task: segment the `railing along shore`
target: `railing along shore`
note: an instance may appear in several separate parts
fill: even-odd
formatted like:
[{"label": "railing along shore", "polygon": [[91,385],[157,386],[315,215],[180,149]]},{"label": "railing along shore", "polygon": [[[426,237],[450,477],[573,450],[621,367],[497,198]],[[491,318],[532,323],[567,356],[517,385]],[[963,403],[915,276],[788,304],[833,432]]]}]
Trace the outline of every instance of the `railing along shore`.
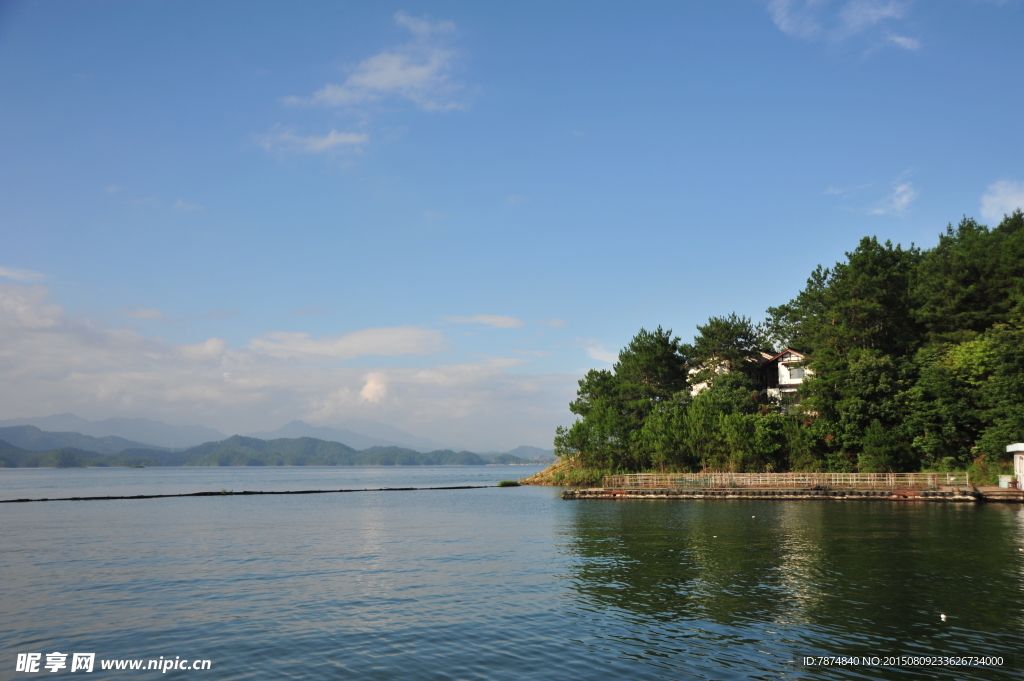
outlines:
[{"label": "railing along shore", "polygon": [[709,473],[637,474],[603,476],[603,487],[627,489],[662,488],[691,489],[722,488],[738,487],[743,488],[807,488],[818,487],[841,488],[932,489],[940,487],[969,487],[968,472],[890,473],[746,473],[713,472]]}]

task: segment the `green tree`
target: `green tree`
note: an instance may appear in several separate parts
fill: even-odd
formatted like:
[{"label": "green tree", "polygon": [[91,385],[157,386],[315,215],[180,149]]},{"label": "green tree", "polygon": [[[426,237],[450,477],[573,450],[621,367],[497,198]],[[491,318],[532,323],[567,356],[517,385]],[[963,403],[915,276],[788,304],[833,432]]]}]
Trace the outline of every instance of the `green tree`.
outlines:
[{"label": "green tree", "polygon": [[1015,316],[1019,316],[1024,304],[1024,214],[1017,210],[992,231],[966,216],[955,229],[950,224],[936,247],[925,253],[913,277],[914,318],[925,327],[932,339],[960,342],[974,338],[996,324],[1007,324]]},{"label": "green tree", "polygon": [[641,470],[652,466],[647,449],[639,445],[639,436],[646,420],[656,406],[667,401],[679,392],[687,391],[687,357],[678,337],[660,327],[652,332],[642,328],[626,347],[621,350],[612,371],[591,371],[580,381],[576,399],[570,405],[570,411],[580,417],[570,428],[557,431],[555,440],[556,452],[560,457],[574,459],[586,466],[606,469]]}]

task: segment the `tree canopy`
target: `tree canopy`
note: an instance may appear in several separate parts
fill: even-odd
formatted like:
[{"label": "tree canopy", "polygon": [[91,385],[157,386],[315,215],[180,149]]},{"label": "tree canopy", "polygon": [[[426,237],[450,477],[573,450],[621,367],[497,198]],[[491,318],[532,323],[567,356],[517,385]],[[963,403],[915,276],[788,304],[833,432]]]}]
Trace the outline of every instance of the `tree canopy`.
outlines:
[{"label": "tree canopy", "polygon": [[[582,380],[570,408],[577,422],[555,433],[556,454],[590,468],[611,471],[783,470],[894,471],[972,469],[985,476],[1006,465],[1005,444],[1024,440],[1024,215],[1018,210],[992,230],[968,218],[948,227],[934,248],[903,247],[867,236],[837,264],[812,270],[804,288],[790,301],[768,309],[765,321],[757,324],[735,313],[713,317],[699,326],[691,343],[684,343],[669,330],[641,330],[622,351],[611,370],[591,370]],[[803,354],[808,372],[798,391],[798,404],[784,404],[766,388],[761,368],[767,355],[789,348]]]}]

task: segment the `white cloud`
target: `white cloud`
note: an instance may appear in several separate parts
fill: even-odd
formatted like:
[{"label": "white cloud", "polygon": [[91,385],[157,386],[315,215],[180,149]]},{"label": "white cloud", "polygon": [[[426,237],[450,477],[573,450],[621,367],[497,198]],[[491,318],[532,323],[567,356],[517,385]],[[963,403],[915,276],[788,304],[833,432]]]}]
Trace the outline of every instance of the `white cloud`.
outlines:
[{"label": "white cloud", "polygon": [[46,278],[43,274],[29,270],[14,268],[0,267],[0,278],[4,278],[16,281],[27,283],[41,281]]},{"label": "white cloud", "polygon": [[281,359],[302,358],[320,358],[351,359],[362,356],[428,355],[445,349],[445,342],[441,332],[413,327],[390,327],[365,329],[341,335],[316,339],[304,332],[274,332],[250,341],[249,349]]},{"label": "white cloud", "polygon": [[893,0],[847,0],[841,3],[830,0],[769,0],[767,10],[776,26],[786,35],[807,40],[823,39],[832,42],[839,42],[856,35],[871,35],[907,50],[918,50],[921,42],[915,38],[886,31],[885,28],[905,18],[910,3]]},{"label": "white cloud", "polygon": [[994,223],[998,223],[1006,215],[1010,215],[1016,210],[1024,210],[1024,182],[1019,183],[1005,180],[991,184],[981,199],[981,213],[982,217]]},{"label": "white cloud", "polygon": [[888,19],[900,19],[906,14],[906,4],[890,0],[886,1],[874,0],[849,0],[839,12],[839,16],[846,30],[852,33],[857,33],[874,26]]},{"label": "white cloud", "polygon": [[567,323],[566,320],[559,318],[553,318],[544,320],[540,323],[551,328],[561,328],[565,327]]},{"label": "white cloud", "polygon": [[451,78],[457,53],[437,42],[434,37],[454,33],[456,27],[450,20],[435,23],[400,12],[394,18],[397,24],[411,31],[415,38],[414,42],[371,56],[358,64],[342,84],[327,84],[309,97],[288,96],[283,100],[291,105],[314,104],[339,107],[363,104],[391,97],[408,100],[424,111],[443,111],[466,108],[458,96],[464,86]]},{"label": "white cloud", "polygon": [[451,21],[441,21],[433,24],[424,18],[413,17],[402,11],[398,11],[394,16],[394,19],[397,24],[406,28],[416,36],[422,39],[427,38],[433,35],[454,33],[456,29],[455,24]]},{"label": "white cloud", "polygon": [[181,357],[191,362],[219,362],[223,357],[227,349],[227,342],[222,339],[216,338],[211,338],[203,342],[189,345],[180,345],[175,348],[176,353]]},{"label": "white cloud", "polygon": [[283,132],[264,135],[257,140],[264,149],[311,153],[320,153],[335,150],[346,147],[357,147],[368,142],[368,135],[364,133],[342,132],[332,129],[329,133],[323,136],[310,135],[306,136],[299,136],[289,129]]},{"label": "white cloud", "polygon": [[918,196],[918,192],[914,188],[911,182],[906,181],[895,184],[891,193],[868,212],[873,215],[886,215],[899,214],[903,213]]},{"label": "white cloud", "polygon": [[297,418],[328,426],[353,418],[383,422],[446,444],[482,451],[525,445],[549,446],[555,425],[570,420],[566,406],[574,395],[577,375],[527,375],[512,371],[522,360],[501,358],[469,363],[415,367],[378,366],[340,367],[336,359],[365,354],[389,355],[430,352],[444,344],[441,334],[407,327],[358,331],[333,338],[315,339],[305,334],[269,335],[233,350],[225,340],[213,337],[193,344],[173,344],[128,330],[112,330],[70,315],[48,300],[48,291],[40,285],[0,284],[0,419],[66,412],[97,420],[114,416],[142,416],[178,423],[202,423],[233,434],[264,430]]},{"label": "white cloud", "polygon": [[199,205],[187,202],[181,199],[179,199],[175,202],[174,207],[175,209],[180,210],[187,212],[191,212],[196,211],[203,210],[203,207]]},{"label": "white cloud", "polygon": [[463,324],[478,324],[491,326],[497,328],[519,328],[526,324],[521,320],[510,316],[490,315],[474,315],[472,316],[447,316],[443,318],[450,323]]},{"label": "white cloud", "polygon": [[889,41],[905,49],[913,51],[919,49],[921,45],[919,40],[911,37],[892,34],[888,34],[887,38]]},{"label": "white cloud", "polygon": [[368,402],[377,403],[381,402],[387,394],[387,388],[384,375],[380,373],[372,373],[367,375],[365,384],[359,394],[361,399]]},{"label": "white cloud", "polygon": [[525,195],[514,194],[510,194],[505,197],[504,202],[507,205],[515,205],[529,202],[529,197]]},{"label": "white cloud", "polygon": [[817,36],[823,29],[816,19],[814,6],[820,4],[812,0],[771,0],[768,5],[768,11],[777,27],[784,33],[791,36],[806,38]]},{"label": "white cloud", "polygon": [[596,340],[590,339],[582,339],[577,343],[584,348],[588,357],[598,361],[613,364],[618,361],[618,352],[613,350],[606,349],[602,343]]}]

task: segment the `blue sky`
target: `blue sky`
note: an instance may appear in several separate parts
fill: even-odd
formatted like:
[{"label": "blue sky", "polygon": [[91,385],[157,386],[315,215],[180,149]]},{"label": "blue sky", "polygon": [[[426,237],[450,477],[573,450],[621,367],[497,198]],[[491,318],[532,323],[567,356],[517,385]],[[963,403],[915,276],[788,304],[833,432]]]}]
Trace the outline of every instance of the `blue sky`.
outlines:
[{"label": "blue sky", "polygon": [[1024,201],[1023,2],[1013,0],[571,3],[177,2],[8,3],[0,11],[0,338],[0,419],[71,411],[88,418],[139,416],[243,432],[274,428],[297,417],[323,426],[370,418],[454,446],[484,449],[550,444],[555,425],[567,422],[575,383],[588,368],[605,366],[640,327],[669,326],[687,340],[708,316],[736,311],[754,318],[796,294],[816,264],[835,262],[865,234],[930,247],[947,224],[969,215],[991,225]]}]

